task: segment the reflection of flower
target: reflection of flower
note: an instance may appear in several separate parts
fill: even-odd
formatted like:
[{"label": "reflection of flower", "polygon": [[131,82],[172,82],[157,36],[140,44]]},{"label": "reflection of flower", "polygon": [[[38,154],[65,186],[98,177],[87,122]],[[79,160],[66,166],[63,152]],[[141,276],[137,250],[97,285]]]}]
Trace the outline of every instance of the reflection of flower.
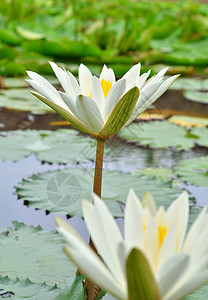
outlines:
[{"label": "reflection of flower", "polygon": [[73,125],[80,130],[88,133],[95,137],[105,139],[115,134],[124,126],[128,125],[150,105],[165,92],[178,76],[178,75],[173,76],[164,81],[163,77],[167,69],[161,70],[157,75],[146,81],[150,72],[140,75],[140,64],[133,66],[120,80],[116,81],[113,70],[104,66],[98,80],[97,76],[93,76],[87,67],[81,64],[79,68],[79,84],[73,75],[68,71],[57,66],[55,63],[51,62],[51,65],[64,91],[64,92],[57,91],[46,79],[36,73],[29,71],[27,72],[30,78],[27,82],[38,92],[31,92],[37,97],[55,110]]},{"label": "reflection of flower", "polygon": [[124,220],[124,239],[122,236],[112,216],[102,201],[94,194],[94,205],[86,201],[83,201],[83,211],[86,224],[95,245],[102,259],[102,261],[85,242],[81,238],[73,228],[60,218],[56,219],[58,230],[64,237],[69,244],[65,247],[65,251],[69,257],[93,282],[119,299],[128,299],[127,292],[126,266],[126,261],[133,249],[140,249],[147,259],[153,275],[157,283],[161,299],[165,299],[169,300],[180,299],[199,287],[208,280],[208,242],[207,238],[208,230],[208,218],[207,209],[204,208],[186,235],[188,220],[188,214],[189,206],[187,193],[183,192],[178,199],[174,201],[166,211],[161,207],[157,209],[151,197],[142,205],[132,190],[130,190],[127,201]]}]

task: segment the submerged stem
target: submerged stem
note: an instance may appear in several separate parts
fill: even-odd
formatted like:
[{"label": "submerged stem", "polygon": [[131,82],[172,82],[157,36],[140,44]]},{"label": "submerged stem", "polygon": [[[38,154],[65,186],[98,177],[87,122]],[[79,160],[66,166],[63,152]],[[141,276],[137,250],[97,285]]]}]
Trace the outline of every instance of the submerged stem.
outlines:
[{"label": "submerged stem", "polygon": [[[103,160],[104,148],[105,141],[103,140],[97,140],[97,144],[96,159],[95,164],[94,181],[94,185],[93,192],[99,196],[100,197],[101,197],[102,177]],[[96,299],[99,292],[99,288],[97,288],[87,277],[86,279],[85,286],[87,298],[87,300],[94,300]],[[93,250],[97,253],[97,251],[91,238],[90,236],[90,240],[89,244]]]}]

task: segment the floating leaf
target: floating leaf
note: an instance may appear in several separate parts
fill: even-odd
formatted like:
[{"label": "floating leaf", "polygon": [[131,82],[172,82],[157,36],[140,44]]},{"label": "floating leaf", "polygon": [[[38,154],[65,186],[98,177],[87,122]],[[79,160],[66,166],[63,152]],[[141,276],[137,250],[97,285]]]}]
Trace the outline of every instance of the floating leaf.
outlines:
[{"label": "floating leaf", "polygon": [[7,276],[11,279],[16,279],[25,280],[28,278],[31,282],[40,284],[44,282],[49,286],[57,285],[59,287],[63,288],[72,283],[76,270],[75,266],[67,259],[62,250],[63,240],[58,233],[44,231],[39,227],[26,226],[23,223],[13,222],[15,229],[1,230],[0,237],[0,262],[1,276]]},{"label": "floating leaf", "polygon": [[47,105],[38,100],[32,95],[31,94],[29,89],[12,89],[10,90],[1,90],[0,95],[0,107],[5,107],[17,110],[26,111],[30,111],[37,114],[40,114],[48,112],[52,112],[52,108],[51,110]]},{"label": "floating leaf", "polygon": [[144,168],[135,172],[135,173],[150,177],[154,177],[162,181],[170,181],[173,174],[172,173],[170,169],[164,168]]},{"label": "floating leaf", "polygon": [[60,293],[60,289],[59,289],[55,287],[50,287],[43,283],[41,284],[34,284],[28,279],[24,281],[19,280],[19,279],[14,280],[10,280],[8,277],[0,277],[0,287],[1,285],[0,294],[0,298],[9,298],[13,300],[20,299],[26,299],[24,298],[36,300],[40,299],[49,300],[53,299]]},{"label": "floating leaf", "polygon": [[208,104],[208,92],[199,92],[191,91],[187,90],[189,91],[184,91],[183,95],[184,95],[185,98],[192,101],[197,102]]},{"label": "floating leaf", "polygon": [[0,146],[1,150],[0,155],[0,160],[5,161],[11,160],[16,161],[20,160],[34,152],[37,158],[41,161],[52,163],[66,163],[83,162],[89,160],[95,159],[96,149],[94,140],[89,137],[85,137],[78,134],[76,130],[68,129],[62,129],[57,131],[41,130],[31,130],[21,131],[21,130],[6,132],[4,135],[0,136]]},{"label": "floating leaf", "polygon": [[208,126],[208,118],[204,118],[196,117],[181,115],[174,115],[168,119],[168,121],[177,125],[188,127],[197,127],[202,128]]},{"label": "floating leaf", "polygon": [[208,156],[204,156],[204,157],[197,158],[185,160],[180,163],[173,168],[174,173],[178,176],[183,180],[194,185],[198,186],[207,187],[208,185]]},{"label": "floating leaf", "polygon": [[[42,173],[23,180],[16,190],[19,198],[35,208],[49,211],[58,214],[76,216],[82,216],[81,201],[84,199],[91,200],[93,174],[93,170],[86,168],[79,168],[77,167]],[[104,170],[103,175],[103,188],[102,197],[110,209],[114,216],[122,216],[122,210],[118,202],[125,203],[129,189],[133,188],[138,195],[140,199],[147,190],[152,194],[158,205],[162,204],[167,207],[180,193],[180,190],[172,186],[171,182],[162,182],[156,179],[146,178],[144,176],[128,173],[124,173]]]},{"label": "floating leaf", "polygon": [[208,147],[208,128],[195,128],[191,130],[191,133],[198,136],[197,143],[197,144],[201,146]]},{"label": "floating leaf", "polygon": [[147,145],[153,148],[162,148],[175,147],[180,150],[186,150],[194,147],[195,143],[196,136],[192,136],[186,129],[171,123],[167,121],[153,121],[151,122],[145,122],[134,124],[132,124],[123,130],[120,134],[123,137],[128,141],[133,142],[138,142],[142,145],[146,146]]},{"label": "floating leaf", "polygon": [[204,81],[198,78],[178,78],[171,86],[169,89],[177,90],[181,90],[194,91],[203,89],[204,85]]},{"label": "floating leaf", "polygon": [[56,287],[57,286],[52,287],[48,286],[44,283],[40,284],[36,284],[32,283],[29,279],[23,280],[22,281],[18,279],[14,280],[9,280],[8,276],[4,277],[0,277],[0,287],[1,285],[0,293],[0,297],[5,298],[9,297],[14,300],[19,299],[26,299],[24,298],[36,300],[42,299],[47,300],[66,300],[71,298],[69,297],[73,297],[73,300],[85,300],[85,292],[83,284],[83,280],[85,276],[77,273],[75,279],[70,288],[61,289]]},{"label": "floating leaf", "polygon": [[[29,87],[28,83],[25,81],[25,77],[16,78],[6,77],[7,78],[3,78],[6,88],[22,88]],[[50,83],[54,85],[58,85],[59,83],[56,77],[48,76],[44,76]],[[25,90],[27,91],[28,94],[29,92],[29,90]],[[20,92],[22,91],[21,89]]]}]

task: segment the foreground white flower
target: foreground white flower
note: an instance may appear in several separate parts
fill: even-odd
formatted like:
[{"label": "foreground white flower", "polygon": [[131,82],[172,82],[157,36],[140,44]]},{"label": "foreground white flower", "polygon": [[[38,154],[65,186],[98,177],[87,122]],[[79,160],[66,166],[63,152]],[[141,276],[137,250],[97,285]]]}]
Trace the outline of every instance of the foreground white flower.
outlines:
[{"label": "foreground white flower", "polygon": [[177,79],[178,75],[173,76],[164,81],[164,75],[168,68],[163,69],[155,76],[146,81],[151,71],[140,75],[140,64],[133,66],[120,80],[116,81],[114,71],[104,65],[99,78],[93,76],[87,67],[81,64],[79,68],[79,84],[73,75],[68,71],[57,66],[54,62],[49,62],[62,87],[64,92],[57,91],[49,82],[37,73],[29,71],[27,73],[30,78],[27,82],[38,92],[31,92],[38,98],[51,107],[77,128],[82,131],[88,133],[97,138],[105,139],[117,133],[122,127],[126,126],[139,116],[142,112],[163,94],[173,82]]},{"label": "foreground white flower", "polygon": [[[163,207],[156,208],[153,200],[149,197],[145,204],[142,205],[132,190],[130,190],[126,205],[124,220],[124,236],[123,238],[118,227],[114,219],[101,199],[94,194],[94,205],[87,201],[83,200],[83,212],[86,224],[93,241],[101,257],[100,259],[91,248],[87,245],[73,228],[60,218],[56,218],[58,230],[70,245],[65,247],[65,251],[71,260],[96,284],[114,296],[119,299],[129,299],[128,294],[129,282],[127,282],[126,262],[129,258],[129,253],[139,248],[150,268],[153,280],[157,288],[159,296],[150,299],[164,299],[169,300],[180,299],[198,288],[208,280],[208,219],[207,208],[203,209],[190,229],[186,236],[189,208],[187,192],[183,192],[178,199],[174,201],[166,211]],[[140,268],[140,263],[136,267]]]}]

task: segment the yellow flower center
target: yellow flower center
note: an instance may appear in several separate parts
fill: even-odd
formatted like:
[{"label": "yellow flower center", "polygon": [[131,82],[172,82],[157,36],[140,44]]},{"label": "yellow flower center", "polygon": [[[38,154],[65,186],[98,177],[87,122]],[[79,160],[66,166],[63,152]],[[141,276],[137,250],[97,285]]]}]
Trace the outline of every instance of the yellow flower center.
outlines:
[{"label": "yellow flower center", "polygon": [[[101,81],[100,79],[101,87],[102,87],[105,99],[106,99],[108,93],[112,86],[113,82],[109,79],[108,81],[104,79],[102,79]],[[92,92],[91,90],[90,97],[91,99],[92,97]]]},{"label": "yellow flower center", "polygon": [[112,82],[113,83],[110,79],[107,81],[103,79],[100,81],[103,91],[105,99],[106,98],[108,93],[112,86]]},{"label": "yellow flower center", "polygon": [[158,237],[159,247],[161,247],[164,240],[167,234],[167,227],[165,226],[158,226]]}]

